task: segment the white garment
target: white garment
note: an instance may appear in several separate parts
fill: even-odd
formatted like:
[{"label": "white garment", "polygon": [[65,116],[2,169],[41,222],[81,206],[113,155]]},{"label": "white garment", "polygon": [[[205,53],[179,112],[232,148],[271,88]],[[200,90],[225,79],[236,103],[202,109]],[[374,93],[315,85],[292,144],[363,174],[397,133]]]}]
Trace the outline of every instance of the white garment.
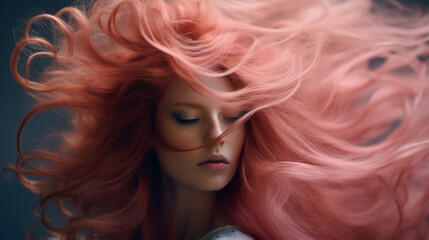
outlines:
[{"label": "white garment", "polygon": [[[236,226],[232,226],[229,225],[222,227],[213,230],[200,239],[198,240],[254,240],[253,238],[239,230]],[[54,236],[48,238],[48,240],[60,240],[60,235],[56,234],[54,234]],[[78,238],[81,240],[85,239],[82,237],[83,238]]]},{"label": "white garment", "polygon": [[253,240],[253,238],[239,230],[236,226],[223,226],[225,227],[218,228],[210,232],[200,239],[201,240]]}]

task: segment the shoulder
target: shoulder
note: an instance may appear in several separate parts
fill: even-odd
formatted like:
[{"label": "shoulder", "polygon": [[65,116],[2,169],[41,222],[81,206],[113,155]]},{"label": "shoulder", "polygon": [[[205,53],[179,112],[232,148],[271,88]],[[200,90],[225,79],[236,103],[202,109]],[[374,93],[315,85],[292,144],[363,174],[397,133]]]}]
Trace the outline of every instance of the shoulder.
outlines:
[{"label": "shoulder", "polygon": [[223,226],[225,227],[218,228],[212,231],[207,234],[202,238],[199,240],[253,240],[253,238],[248,235],[244,233],[235,226]]}]

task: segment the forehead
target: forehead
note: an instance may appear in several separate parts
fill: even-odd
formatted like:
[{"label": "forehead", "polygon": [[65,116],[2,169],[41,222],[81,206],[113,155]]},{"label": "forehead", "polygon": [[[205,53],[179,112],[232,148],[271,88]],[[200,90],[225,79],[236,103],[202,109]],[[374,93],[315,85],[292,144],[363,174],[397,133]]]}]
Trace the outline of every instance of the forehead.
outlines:
[{"label": "forehead", "polygon": [[[183,80],[177,79],[179,80],[172,81],[170,84],[165,90],[160,100],[161,104],[173,104],[183,102],[189,102],[210,105],[215,103],[209,99],[205,97],[200,95],[196,92]],[[234,89],[229,79],[222,77],[218,77],[214,78],[210,77],[198,77],[198,80],[203,84],[211,89],[222,92],[226,92],[233,91]]]}]

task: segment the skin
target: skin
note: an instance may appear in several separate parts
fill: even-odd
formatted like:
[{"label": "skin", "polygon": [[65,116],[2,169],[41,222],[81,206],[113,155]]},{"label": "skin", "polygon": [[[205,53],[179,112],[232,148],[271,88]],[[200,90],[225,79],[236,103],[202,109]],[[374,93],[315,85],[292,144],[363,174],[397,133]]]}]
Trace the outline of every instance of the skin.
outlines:
[{"label": "skin", "polygon": [[[166,147],[155,147],[162,171],[165,184],[165,191],[171,201],[173,216],[176,226],[176,239],[198,239],[213,229],[228,223],[215,209],[214,203],[216,192],[224,188],[231,180],[236,173],[245,136],[244,126],[239,126],[219,141],[205,147],[189,151],[179,151]],[[168,145],[180,149],[187,149],[200,146],[217,137],[229,127],[238,117],[239,113],[230,113],[219,103],[198,94],[182,80],[178,80],[171,83],[165,90],[159,102],[156,115],[157,121],[156,132]],[[223,92],[233,91],[234,89],[229,80],[225,78],[217,78],[199,77],[199,81],[211,89]],[[213,154],[221,154],[230,162],[225,169],[214,171],[197,165]]]}]

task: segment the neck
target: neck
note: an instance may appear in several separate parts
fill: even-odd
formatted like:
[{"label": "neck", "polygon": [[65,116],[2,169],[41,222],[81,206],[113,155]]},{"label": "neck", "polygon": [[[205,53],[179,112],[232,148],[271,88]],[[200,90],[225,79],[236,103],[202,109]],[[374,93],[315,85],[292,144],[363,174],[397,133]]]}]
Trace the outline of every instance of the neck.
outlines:
[{"label": "neck", "polygon": [[175,230],[174,239],[199,239],[212,230],[225,224],[224,220],[215,208],[216,192],[203,191],[195,189],[173,181],[170,179],[166,179],[165,183],[167,183],[165,187],[166,195],[169,199],[173,217]]}]

